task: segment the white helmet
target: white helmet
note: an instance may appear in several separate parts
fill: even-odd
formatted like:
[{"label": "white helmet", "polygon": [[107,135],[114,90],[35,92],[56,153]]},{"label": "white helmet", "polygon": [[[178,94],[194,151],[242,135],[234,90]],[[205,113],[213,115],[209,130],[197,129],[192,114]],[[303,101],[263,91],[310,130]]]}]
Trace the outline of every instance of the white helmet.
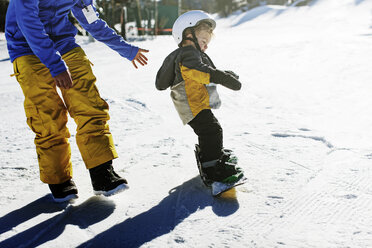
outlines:
[{"label": "white helmet", "polygon": [[199,10],[193,10],[185,13],[179,16],[175,22],[172,29],[172,34],[178,46],[180,44],[183,39],[183,32],[186,28],[191,27],[197,26],[200,22],[204,21],[210,24],[213,30],[216,26],[216,23],[211,16],[207,13],[203,11]]}]

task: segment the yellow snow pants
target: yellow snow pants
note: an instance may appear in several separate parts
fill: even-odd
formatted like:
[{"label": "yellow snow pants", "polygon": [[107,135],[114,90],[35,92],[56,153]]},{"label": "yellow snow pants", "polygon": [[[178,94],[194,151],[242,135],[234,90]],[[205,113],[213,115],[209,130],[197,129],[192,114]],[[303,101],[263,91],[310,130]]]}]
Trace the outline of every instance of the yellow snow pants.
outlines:
[{"label": "yellow snow pants", "polygon": [[58,184],[66,181],[72,177],[71,151],[69,141],[70,134],[66,124],[68,119],[67,112],[74,119],[77,125],[76,136],[76,141],[87,169],[92,168],[117,157],[117,155],[107,121],[109,120],[108,105],[100,96],[95,84],[96,79],[92,72],[90,62],[81,48],[77,47],[62,56],[68,67],[73,81],[73,87],[69,89],[61,89],[63,101],[57,92],[55,83],[47,67],[34,55],[28,55],[17,58],[13,63],[15,74],[25,96],[24,105],[28,125],[36,135],[34,141],[36,148],[39,165],[41,182],[51,184]]}]

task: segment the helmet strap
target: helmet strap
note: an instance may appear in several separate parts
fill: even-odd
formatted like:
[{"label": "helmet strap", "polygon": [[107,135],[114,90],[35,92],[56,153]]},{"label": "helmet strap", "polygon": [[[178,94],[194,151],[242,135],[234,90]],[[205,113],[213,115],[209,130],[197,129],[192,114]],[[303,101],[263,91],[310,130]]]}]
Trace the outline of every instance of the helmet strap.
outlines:
[{"label": "helmet strap", "polygon": [[197,37],[196,37],[194,28],[191,28],[191,32],[193,37],[193,41],[196,47],[200,52],[201,50],[201,49],[198,42]]},{"label": "helmet strap", "polygon": [[184,34],[183,40],[189,40],[193,42],[196,48],[200,51],[201,51],[201,49],[198,42],[197,37],[196,37],[194,28],[191,28],[191,30],[192,38],[186,37]]}]

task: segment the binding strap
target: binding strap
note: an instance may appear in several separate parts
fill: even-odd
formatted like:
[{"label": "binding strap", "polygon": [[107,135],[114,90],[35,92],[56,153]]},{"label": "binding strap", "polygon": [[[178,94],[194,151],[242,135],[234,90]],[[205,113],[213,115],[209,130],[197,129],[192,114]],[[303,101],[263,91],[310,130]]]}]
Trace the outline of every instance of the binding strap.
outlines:
[{"label": "binding strap", "polygon": [[219,161],[219,159],[215,159],[217,160],[206,161],[208,162],[202,162],[201,164],[202,168],[208,168],[213,167],[217,165]]}]

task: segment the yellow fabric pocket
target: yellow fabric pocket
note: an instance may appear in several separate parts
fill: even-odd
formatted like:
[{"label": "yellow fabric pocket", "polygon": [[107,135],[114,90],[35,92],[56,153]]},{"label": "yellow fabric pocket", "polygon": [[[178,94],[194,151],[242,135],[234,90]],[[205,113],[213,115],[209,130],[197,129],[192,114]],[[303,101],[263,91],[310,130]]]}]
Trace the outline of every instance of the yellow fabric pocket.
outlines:
[{"label": "yellow fabric pocket", "polygon": [[25,106],[24,108],[27,119],[27,123],[28,125],[35,134],[41,136],[43,128],[42,123],[39,116],[38,117],[38,112],[35,106]]}]

